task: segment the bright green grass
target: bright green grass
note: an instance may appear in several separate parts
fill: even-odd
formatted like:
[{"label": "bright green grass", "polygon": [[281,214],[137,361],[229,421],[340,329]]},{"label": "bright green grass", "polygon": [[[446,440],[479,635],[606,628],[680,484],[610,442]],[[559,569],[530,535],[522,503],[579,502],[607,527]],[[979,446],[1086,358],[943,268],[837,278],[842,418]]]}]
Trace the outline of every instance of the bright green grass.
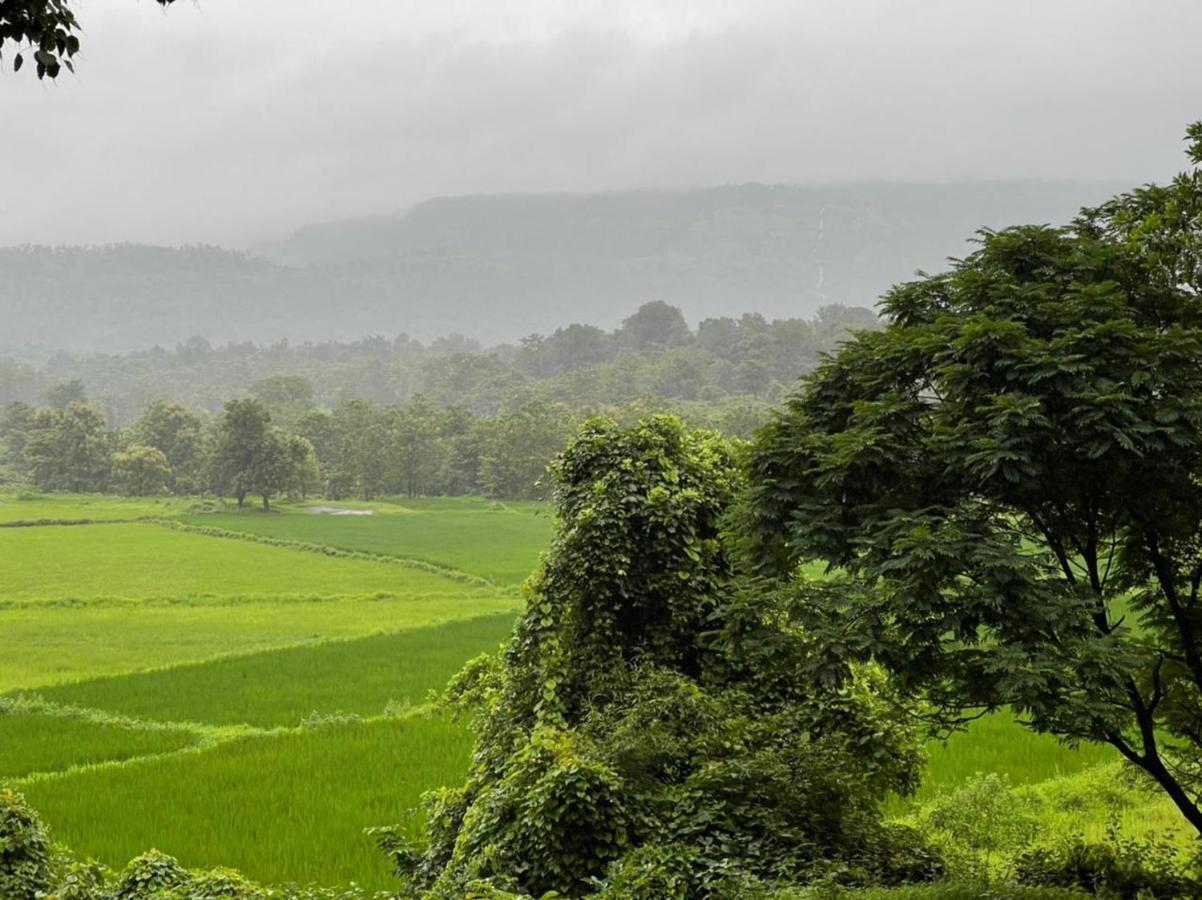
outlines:
[{"label": "bright green grass", "polygon": [[271,601],[231,603],[219,599],[185,604],[130,603],[47,607],[31,605],[0,608],[0,692],[31,688],[270,649],[401,630],[513,610],[520,603],[513,598],[483,595],[457,584],[468,593],[461,597],[357,598],[316,601]]},{"label": "bright green grass", "polygon": [[1134,778],[1132,770],[1115,761],[1067,775],[1018,787],[1012,791],[1021,802],[1032,804],[1040,824],[1040,841],[1047,843],[1059,838],[1079,835],[1090,841],[1106,841],[1113,824],[1117,826],[1122,835],[1133,838],[1156,837],[1169,839],[1191,854],[1197,850],[1197,836],[1167,795],[1147,781]]},{"label": "bright green grass", "polygon": [[0,710],[0,779],[21,777],[34,773],[60,771],[69,767],[131,758],[181,749],[193,743],[193,737],[187,731],[134,729],[79,718],[20,712],[11,713]]},{"label": "bright green grass", "polygon": [[187,510],[193,503],[192,499],[171,497],[155,498],[127,498],[93,494],[38,494],[34,495],[0,495],[0,525],[21,522],[104,521],[127,521],[150,517],[166,517],[175,516]]},{"label": "bright green grass", "polygon": [[58,704],[106,710],[141,719],[263,726],[294,726],[311,713],[347,712],[366,716],[380,714],[390,702],[421,704],[430,690],[441,690],[465,661],[483,652],[494,651],[513,626],[513,615],[503,615],[360,639],[273,651],[124,677],[100,679],[41,691],[42,697]]},{"label": "bright green grass", "polygon": [[958,786],[978,773],[996,773],[1006,775],[1014,785],[1025,785],[1078,772],[1102,763],[1116,761],[1117,753],[1111,747],[1094,744],[1083,744],[1074,749],[1047,735],[1035,734],[1018,723],[1009,711],[1000,711],[972,723],[965,732],[954,734],[946,743],[934,742],[928,748],[930,758],[918,796],[922,801]]},{"label": "bright green grass", "polygon": [[472,588],[438,574],[386,562],[325,556],[245,541],[203,536],[154,525],[123,524],[0,529],[0,558],[3,562],[0,602],[43,600],[114,598],[133,599],[175,599],[187,597],[321,597],[353,595],[434,593],[464,595]]},{"label": "bright green grass", "polygon": [[461,781],[466,770],[471,744],[469,735],[458,727],[437,719],[413,718],[334,726],[278,736],[244,738],[209,750],[23,783],[18,786],[50,824],[55,839],[111,865],[120,865],[152,846],[177,857],[188,867],[231,866],[262,882],[315,881],[330,884],[356,881],[370,888],[396,888],[385,859],[361,833],[365,827],[401,822],[416,835],[421,817],[412,812],[424,790]]},{"label": "bright green grass", "polygon": [[545,507],[536,504],[500,505],[495,509],[486,502],[469,498],[432,498],[412,501],[411,505],[381,504],[329,504],[374,508],[376,516],[316,515],[301,507],[268,514],[255,511],[189,515],[182,519],[188,523],[344,549],[390,555],[432,563],[483,577],[499,585],[519,585],[536,566],[540,554],[550,543],[554,524]]}]

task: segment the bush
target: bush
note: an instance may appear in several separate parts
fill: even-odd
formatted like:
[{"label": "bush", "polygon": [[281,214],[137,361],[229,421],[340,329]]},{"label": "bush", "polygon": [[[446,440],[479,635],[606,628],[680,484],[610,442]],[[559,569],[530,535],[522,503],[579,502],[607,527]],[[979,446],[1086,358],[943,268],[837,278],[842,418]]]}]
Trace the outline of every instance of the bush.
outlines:
[{"label": "bush", "polygon": [[106,880],[110,874],[107,868],[92,860],[81,862],[61,854],[58,861],[51,900],[107,900],[111,896],[106,888]]},{"label": "bush", "polygon": [[988,879],[991,875],[1008,874],[1005,869],[1013,855],[1029,844],[1037,833],[1038,823],[1029,803],[1012,792],[1008,778],[994,773],[978,774],[957,789],[939,798],[924,808],[919,818],[921,824],[941,850],[952,869],[963,877]]},{"label": "bush", "polygon": [[853,891],[834,885],[786,890],[771,896],[773,900],[1081,900],[1082,895],[1077,891],[1068,889],[1031,887],[1006,884],[989,885],[974,881],[943,881],[927,885],[915,885],[893,888],[871,888]]},{"label": "bush", "polygon": [[696,863],[696,855],[689,847],[651,843],[636,849],[611,866],[604,888],[597,896],[611,900],[684,900],[689,896],[690,874]]},{"label": "bush", "polygon": [[49,891],[53,880],[51,846],[46,830],[36,813],[26,805],[23,796],[7,787],[0,787],[0,898],[33,898]]},{"label": "bush", "polygon": [[220,868],[190,876],[186,883],[154,897],[158,900],[183,900],[252,900],[271,896],[264,889],[248,881],[236,871]]},{"label": "bush", "polygon": [[141,900],[161,894],[171,889],[181,887],[191,880],[190,873],[174,858],[153,849],[130,861],[118,880],[113,896],[115,900]]},{"label": "bush", "polygon": [[1184,872],[1173,845],[1154,839],[1124,839],[1112,833],[1107,843],[1089,842],[1078,836],[1051,847],[1032,849],[1021,854],[1016,860],[1016,880],[1021,884],[1075,889],[1100,896],[1122,898],[1202,898],[1202,882]]}]

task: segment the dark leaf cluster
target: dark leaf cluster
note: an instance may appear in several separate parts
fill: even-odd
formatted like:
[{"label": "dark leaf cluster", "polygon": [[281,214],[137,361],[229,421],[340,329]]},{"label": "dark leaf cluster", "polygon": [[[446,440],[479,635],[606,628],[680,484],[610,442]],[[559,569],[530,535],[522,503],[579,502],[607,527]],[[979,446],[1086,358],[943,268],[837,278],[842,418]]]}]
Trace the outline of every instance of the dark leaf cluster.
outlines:
[{"label": "dark leaf cluster", "polygon": [[[8,44],[17,47],[12,63],[14,72],[19,72],[24,65],[27,55],[32,59],[38,78],[56,78],[63,67],[74,72],[72,59],[80,49],[79,33],[80,25],[67,0],[0,0],[0,53]],[[156,0],[162,6],[168,5],[174,0]]]}]

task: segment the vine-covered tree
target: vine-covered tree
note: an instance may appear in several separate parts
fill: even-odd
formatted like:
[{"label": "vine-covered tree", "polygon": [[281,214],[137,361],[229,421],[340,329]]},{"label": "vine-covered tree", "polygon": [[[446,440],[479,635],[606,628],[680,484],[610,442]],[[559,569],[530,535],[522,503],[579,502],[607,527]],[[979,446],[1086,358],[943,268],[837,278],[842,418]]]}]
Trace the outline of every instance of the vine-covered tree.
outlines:
[{"label": "vine-covered tree", "polygon": [[[882,302],[891,323],[883,332],[862,334],[825,362],[760,436],[752,457],[753,485],[747,523],[763,568],[789,580],[806,560],[823,560],[841,575],[824,583],[796,582],[797,612],[822,649],[807,670],[832,683],[848,678],[856,661],[879,660],[924,707],[954,718],[965,711],[1013,706],[1036,731],[1109,744],[1158,783],[1194,827],[1202,830],[1202,175],[1196,168],[1163,187],[1146,187],[1086,211],[1067,228],[1023,227],[982,235],[981,248],[948,272],[897,287]],[[1202,162],[1201,123],[1190,128],[1192,160]]]},{"label": "vine-covered tree", "polygon": [[746,895],[759,880],[812,878],[837,867],[884,881],[928,876],[934,866],[907,830],[882,826],[877,803],[889,788],[904,790],[915,782],[919,755],[905,724],[889,718],[870,678],[843,692],[815,688],[800,671],[801,638],[778,627],[768,596],[740,589],[720,525],[737,488],[738,474],[725,440],[711,433],[689,432],[675,419],[659,416],[625,431],[605,420],[591,420],[554,465],[559,531],[544,565],[529,585],[526,607],[501,661],[485,657],[469,665],[451,687],[451,699],[474,715],[478,740],[466,783],[428,795],[429,843],[413,847],[393,828],[377,833],[414,895],[429,897],[544,895],[655,899]]}]

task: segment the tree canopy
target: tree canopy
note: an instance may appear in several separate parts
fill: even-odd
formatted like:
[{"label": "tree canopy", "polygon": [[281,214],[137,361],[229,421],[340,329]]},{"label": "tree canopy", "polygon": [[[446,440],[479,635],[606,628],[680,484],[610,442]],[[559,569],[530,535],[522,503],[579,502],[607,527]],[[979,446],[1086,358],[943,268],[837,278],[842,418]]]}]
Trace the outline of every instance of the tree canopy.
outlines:
[{"label": "tree canopy", "polygon": [[[980,248],[949,271],[898,286],[882,302],[890,323],[882,333],[862,333],[819,366],[760,436],[751,458],[752,486],[745,524],[761,570],[782,580],[819,651],[806,664],[823,681],[841,683],[859,660],[885,664],[897,684],[944,724],[977,710],[1012,705],[1037,731],[1110,744],[1159,784],[1194,827],[1202,830],[1202,173],[1194,169],[1162,187],[1148,186],[1086,210],[1067,228],[1021,227],[980,234]],[[798,575],[807,560],[826,561],[837,577],[822,584]],[[1202,125],[1190,127],[1191,160],[1202,161]]]}]

